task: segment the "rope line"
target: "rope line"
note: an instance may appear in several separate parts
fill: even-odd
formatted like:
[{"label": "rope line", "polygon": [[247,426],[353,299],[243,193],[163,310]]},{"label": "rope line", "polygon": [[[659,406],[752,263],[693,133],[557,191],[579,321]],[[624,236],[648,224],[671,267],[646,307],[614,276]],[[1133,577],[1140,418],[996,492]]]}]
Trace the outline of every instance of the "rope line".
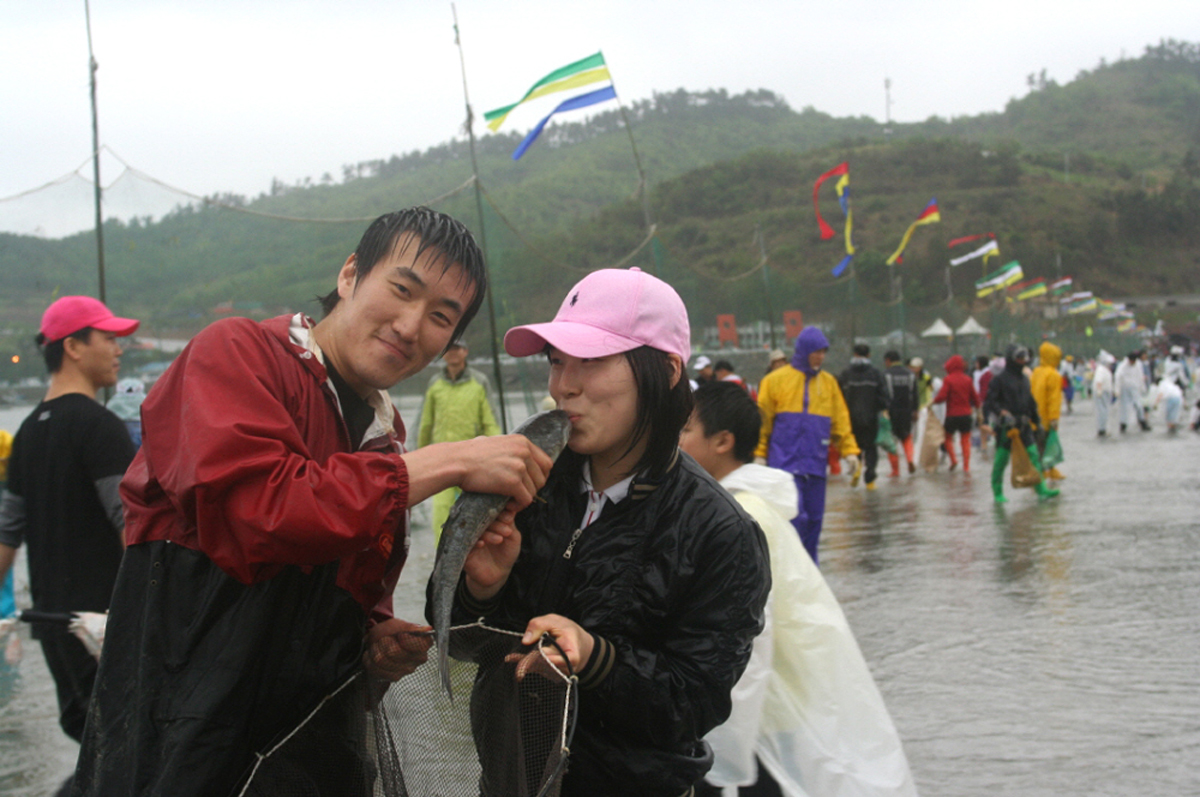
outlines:
[{"label": "rope line", "polygon": [[[594,269],[571,265],[554,259],[526,238],[498,207],[485,187],[481,183],[480,190],[485,200],[509,230],[540,260],[548,265],[558,268],[585,274],[591,273]],[[612,265],[600,268],[621,268],[642,250],[656,235],[657,225],[651,225],[647,235],[639,245],[623,258]]]}]

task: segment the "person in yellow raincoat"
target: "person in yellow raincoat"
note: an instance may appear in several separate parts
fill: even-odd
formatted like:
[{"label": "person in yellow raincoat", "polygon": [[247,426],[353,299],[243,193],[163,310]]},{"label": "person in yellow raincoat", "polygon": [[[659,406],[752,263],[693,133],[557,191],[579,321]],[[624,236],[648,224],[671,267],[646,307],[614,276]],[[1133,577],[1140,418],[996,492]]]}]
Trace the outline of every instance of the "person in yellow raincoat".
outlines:
[{"label": "person in yellow raincoat", "polygon": [[[418,434],[418,448],[424,447],[432,443],[454,442],[471,439],[481,435],[491,436],[500,434],[500,430],[490,405],[490,385],[485,375],[467,366],[468,346],[463,342],[457,341],[443,355],[444,368],[431,379],[424,400]],[[433,495],[432,520],[435,543],[439,540],[442,527],[447,519],[451,508],[461,491],[457,488],[451,488]]]},{"label": "person in yellow raincoat", "polygon": [[760,383],[758,403],[764,420],[755,457],[758,462],[792,473],[799,495],[799,513],[791,520],[812,560],[818,562],[818,548],[825,506],[827,455],[831,444],[840,450],[851,473],[856,472],[860,450],[852,432],[848,408],[836,378],[821,369],[830,343],[817,327],[806,327],[797,338],[791,363],[765,376]]},{"label": "person in yellow raincoat", "polygon": [[[1039,443],[1044,446],[1045,436],[1051,429],[1057,429],[1060,418],[1063,393],[1063,377],[1059,370],[1062,354],[1061,348],[1046,340],[1039,348],[1039,366],[1035,368],[1031,377],[1031,390],[1038,407],[1040,427],[1038,434]],[[1054,467],[1044,472],[1044,477],[1059,480],[1065,477]]]}]

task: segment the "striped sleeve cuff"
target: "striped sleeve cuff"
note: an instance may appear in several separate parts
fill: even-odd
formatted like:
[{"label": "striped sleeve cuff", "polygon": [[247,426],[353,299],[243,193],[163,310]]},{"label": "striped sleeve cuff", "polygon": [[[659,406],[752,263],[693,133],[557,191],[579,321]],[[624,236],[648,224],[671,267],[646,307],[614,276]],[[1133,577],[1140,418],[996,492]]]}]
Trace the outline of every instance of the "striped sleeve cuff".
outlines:
[{"label": "striped sleeve cuff", "polygon": [[579,674],[579,684],[581,689],[591,689],[596,687],[610,674],[615,662],[615,649],[609,641],[602,637],[594,634],[594,646],[590,658]]}]

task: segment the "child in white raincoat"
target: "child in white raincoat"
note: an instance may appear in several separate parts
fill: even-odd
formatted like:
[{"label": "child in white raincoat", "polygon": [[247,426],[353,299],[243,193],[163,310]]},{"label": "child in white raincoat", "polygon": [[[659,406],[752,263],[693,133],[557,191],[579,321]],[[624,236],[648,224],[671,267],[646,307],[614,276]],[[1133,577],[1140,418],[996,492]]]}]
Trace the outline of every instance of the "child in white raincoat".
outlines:
[{"label": "child in white raincoat", "polygon": [[728,382],[702,386],[696,393],[696,408],[681,434],[680,447],[722,484],[763,529],[770,553],[772,582],[764,632],[756,638],[748,667],[733,690],[731,718],[704,737],[714,749],[715,764],[696,793],[699,797],[713,794],[736,795],[738,787],[756,784],[764,768],[786,797],[917,797],[915,785],[897,732],[839,604],[800,541],[788,519],[797,512],[796,486],[790,474],[751,462],[761,420],[757,408],[742,389]]}]

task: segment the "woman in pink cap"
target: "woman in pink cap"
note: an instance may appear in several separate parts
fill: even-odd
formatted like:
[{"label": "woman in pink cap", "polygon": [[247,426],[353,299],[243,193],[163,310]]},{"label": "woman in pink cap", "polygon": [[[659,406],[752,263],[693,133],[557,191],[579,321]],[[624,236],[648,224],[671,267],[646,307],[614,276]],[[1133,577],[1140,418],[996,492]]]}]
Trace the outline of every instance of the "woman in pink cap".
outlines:
[{"label": "woman in pink cap", "polygon": [[669,285],[637,269],[595,271],[572,288],[552,322],[511,328],[504,348],[514,357],[544,353],[550,361],[549,392],[572,421],[572,434],[537,501],[514,518],[502,516],[468,559],[455,610],[460,621],[485,617],[490,624],[523,632],[529,645],[546,632],[554,636],[580,679],[580,712],[562,795],[687,795],[712,764],[711,751],[701,738],[730,714],[730,691],[748,661],[752,641],[762,628],[762,609],[771,583],[763,533],[692,459],[678,450],[679,434],[693,407],[685,366],[690,356],[690,331],[684,303]]}]

